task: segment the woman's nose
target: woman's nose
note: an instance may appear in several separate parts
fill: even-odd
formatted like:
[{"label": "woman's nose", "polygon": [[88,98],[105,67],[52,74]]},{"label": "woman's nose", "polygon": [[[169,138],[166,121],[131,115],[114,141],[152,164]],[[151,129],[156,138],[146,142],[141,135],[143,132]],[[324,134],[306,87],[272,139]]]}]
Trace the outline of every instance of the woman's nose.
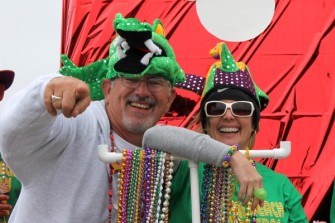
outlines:
[{"label": "woman's nose", "polygon": [[223,116],[224,119],[231,119],[235,118],[235,117],[232,112],[230,108],[227,108],[227,109],[224,115]]}]

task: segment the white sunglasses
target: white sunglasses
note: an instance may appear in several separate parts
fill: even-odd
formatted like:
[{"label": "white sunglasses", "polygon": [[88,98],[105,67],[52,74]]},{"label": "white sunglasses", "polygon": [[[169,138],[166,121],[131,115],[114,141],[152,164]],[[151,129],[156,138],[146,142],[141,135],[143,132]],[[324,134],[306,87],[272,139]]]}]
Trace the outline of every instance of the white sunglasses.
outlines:
[{"label": "white sunglasses", "polygon": [[222,116],[226,113],[227,109],[228,108],[229,108],[234,116],[239,117],[251,117],[255,109],[253,103],[249,101],[239,101],[228,103],[229,102],[217,101],[209,101],[205,103],[205,107],[204,109],[207,117],[218,117]]}]

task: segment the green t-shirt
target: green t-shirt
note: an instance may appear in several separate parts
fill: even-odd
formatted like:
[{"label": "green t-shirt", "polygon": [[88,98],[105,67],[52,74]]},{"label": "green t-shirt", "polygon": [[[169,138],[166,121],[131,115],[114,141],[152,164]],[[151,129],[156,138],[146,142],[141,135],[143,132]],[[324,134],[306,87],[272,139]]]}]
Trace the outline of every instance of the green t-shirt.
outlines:
[{"label": "green t-shirt", "polygon": [[333,187],[333,191],[331,203],[330,214],[330,223],[335,223],[335,182],[334,180]]},{"label": "green t-shirt", "polygon": [[[8,167],[6,164],[5,174],[6,172],[6,178],[10,181],[11,187],[11,189],[9,193],[6,194],[10,197],[8,201],[6,202],[9,204],[13,207],[14,207],[19,196],[21,189],[21,184],[14,174]],[[6,217],[0,217],[0,223],[3,223],[8,222],[9,216],[9,215]],[[4,165],[3,164],[3,161],[1,155],[0,156],[0,166]]]},{"label": "green t-shirt", "polygon": [[[258,207],[257,214],[257,223],[281,223],[288,222],[292,223],[297,222],[301,223],[308,222],[307,218],[301,203],[301,195],[287,177],[281,174],[275,172],[262,164],[256,163],[256,168],[263,178],[263,184],[268,193],[268,195],[263,207]],[[192,223],[191,207],[190,180],[189,170],[187,161],[181,161],[181,162],[177,170],[174,174],[172,181],[170,202],[169,211],[169,223]],[[199,164],[199,188],[201,188],[204,164]],[[243,219],[244,210],[239,210],[239,218]],[[235,195],[235,201],[236,199],[237,191]]]}]

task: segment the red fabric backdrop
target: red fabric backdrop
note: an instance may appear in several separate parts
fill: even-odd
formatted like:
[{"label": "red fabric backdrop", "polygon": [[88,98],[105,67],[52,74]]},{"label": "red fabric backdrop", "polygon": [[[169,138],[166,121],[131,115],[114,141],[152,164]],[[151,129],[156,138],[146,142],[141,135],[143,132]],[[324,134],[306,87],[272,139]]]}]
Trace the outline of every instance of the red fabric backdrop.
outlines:
[{"label": "red fabric backdrop", "polygon": [[[276,161],[271,159],[259,160],[272,168],[288,176],[303,196],[303,204],[309,219],[311,219],[334,180],[335,172],[335,129],[334,125],[335,93],[335,0],[277,0],[274,18],[268,28],[259,36],[252,40],[238,43],[226,42],[236,59],[247,63],[257,84],[270,96],[270,105],[262,112],[260,128],[256,143],[256,148],[272,148],[279,147],[279,141],[292,141],[292,152],[288,158]],[[116,13],[120,12],[126,17],[134,17],[151,24],[157,18],[161,19],[165,27],[167,37],[174,48],[177,59],[186,73],[195,74],[205,76],[208,68],[214,61],[209,55],[208,51],[218,42],[223,41],[209,34],[201,24],[197,16],[195,1],[181,0],[63,0],[63,14],[62,53],[66,53],[78,66],[83,66],[96,60],[108,57],[109,44],[115,36],[112,23]],[[199,97],[194,93],[183,90],[178,90],[178,97],[169,113],[161,121],[173,125],[186,126],[192,114],[197,110]]]}]

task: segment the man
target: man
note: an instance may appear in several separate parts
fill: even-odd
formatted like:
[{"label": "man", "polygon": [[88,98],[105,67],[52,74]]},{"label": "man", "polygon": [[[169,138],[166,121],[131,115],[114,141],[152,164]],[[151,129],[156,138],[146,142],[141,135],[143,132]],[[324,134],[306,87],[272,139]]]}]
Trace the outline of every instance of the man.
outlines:
[{"label": "man", "polygon": [[[98,61],[86,67],[79,68],[65,60],[61,73],[74,76],[87,78],[86,83],[74,77],[66,77],[54,74],[40,78],[14,96],[0,118],[0,146],[5,158],[23,184],[21,195],[11,217],[10,222],[48,222],[95,223],[116,222],[117,214],[117,176],[110,167],[99,160],[97,154],[97,145],[108,144],[112,150],[119,152],[126,148],[132,150],[142,145],[142,138],[145,130],[154,125],[167,112],[176,95],[173,84],[184,81],[184,73],[177,63],[172,49],[162,33],[155,33],[161,21],[156,21],[150,30],[148,25],[131,19],[132,28],[123,28],[122,24],[128,24],[127,20],[117,16],[114,22],[114,28],[118,33],[127,34],[123,37],[118,36],[111,45],[110,59]],[[144,37],[151,36],[144,42],[152,42],[148,50],[141,51],[145,47],[132,38],[132,30],[137,35],[144,30]],[[97,98],[95,94],[102,87],[104,100],[91,102],[91,98]],[[101,79],[89,76],[101,74]],[[160,48],[152,53],[147,51]],[[125,47],[120,51],[120,45]],[[94,87],[97,82],[99,87]]]},{"label": "man", "polygon": [[[5,159],[21,181],[23,186],[21,195],[12,213],[10,222],[31,222],[40,223],[68,222],[75,223],[90,222],[95,223],[116,222],[117,190],[117,177],[115,173],[110,181],[109,172],[109,166],[100,161],[97,155],[97,145],[102,144],[109,144],[116,151],[120,151],[125,148],[134,149],[141,146],[143,133],[148,128],[152,126],[167,112],[175,97],[175,91],[172,86],[176,81],[184,81],[184,74],[175,60],[172,49],[163,35],[153,33],[155,39],[159,38],[160,44],[163,54],[153,56],[147,66],[143,65],[146,70],[135,74],[126,70],[129,75],[119,75],[125,66],[118,70],[114,69],[116,63],[134,63],[134,57],[130,54],[123,60],[119,59],[115,52],[111,52],[109,61],[111,70],[108,74],[108,78],[101,81],[105,100],[91,102],[89,85],[74,77],[66,77],[56,74],[41,77],[13,96],[4,108],[0,118],[0,146]],[[159,60],[170,61],[170,64],[158,69]],[[134,49],[138,53],[142,53],[138,50]],[[128,77],[137,77],[132,79]]]},{"label": "man", "polygon": [[[3,160],[0,153],[1,176],[0,181],[0,222],[8,222],[9,215],[12,208],[15,204],[20,193],[21,184],[20,183],[15,176],[12,171],[11,171]],[[3,99],[5,92],[12,84],[15,76],[13,71],[9,70],[0,70],[0,102]]]}]

